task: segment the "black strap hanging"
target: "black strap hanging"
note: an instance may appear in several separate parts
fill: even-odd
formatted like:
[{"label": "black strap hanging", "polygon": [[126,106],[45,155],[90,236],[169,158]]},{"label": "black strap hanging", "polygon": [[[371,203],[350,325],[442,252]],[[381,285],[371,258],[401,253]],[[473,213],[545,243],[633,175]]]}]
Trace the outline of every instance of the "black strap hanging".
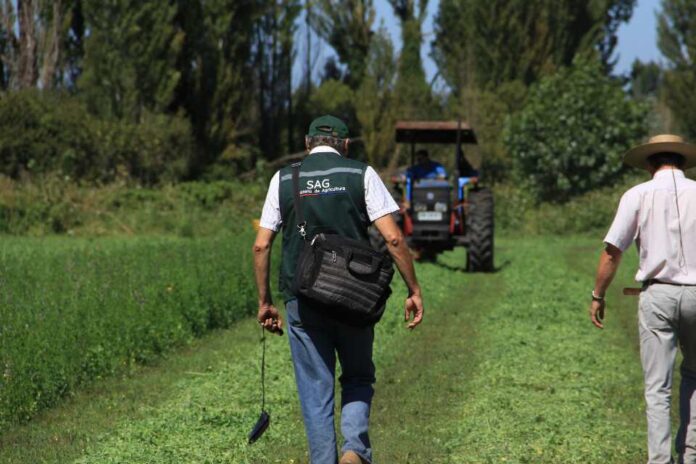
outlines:
[{"label": "black strap hanging", "polygon": [[266,340],[265,331],[262,325],[261,327],[262,335],[262,346],[261,369],[261,382],[262,398],[261,413],[259,418],[248,436],[248,443],[251,444],[257,441],[269,427],[270,421],[270,415],[265,409],[265,362]]},{"label": "black strap hanging", "polygon": [[261,329],[262,335],[262,350],[261,371],[261,375],[262,405],[261,410],[265,412],[265,366],[266,344],[266,337],[264,329],[262,325]]},{"label": "black strap hanging", "polygon": [[306,223],[302,209],[300,194],[299,179],[301,162],[291,165],[292,171],[293,195],[294,210],[295,211],[297,226],[300,236],[306,241]]}]

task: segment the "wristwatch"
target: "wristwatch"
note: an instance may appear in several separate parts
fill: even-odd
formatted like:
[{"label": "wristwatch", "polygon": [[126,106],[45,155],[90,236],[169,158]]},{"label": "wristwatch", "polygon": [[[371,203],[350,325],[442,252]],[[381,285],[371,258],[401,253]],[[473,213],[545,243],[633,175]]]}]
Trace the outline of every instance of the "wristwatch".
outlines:
[{"label": "wristwatch", "polygon": [[605,297],[603,295],[602,297],[595,295],[594,290],[592,290],[591,295],[593,301],[599,302],[603,302],[605,301]]}]

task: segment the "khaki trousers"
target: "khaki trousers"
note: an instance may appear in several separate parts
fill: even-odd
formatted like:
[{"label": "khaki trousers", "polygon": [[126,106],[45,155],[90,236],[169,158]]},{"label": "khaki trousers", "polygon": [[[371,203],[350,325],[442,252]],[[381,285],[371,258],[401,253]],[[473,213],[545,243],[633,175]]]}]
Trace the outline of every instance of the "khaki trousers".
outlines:
[{"label": "khaki trousers", "polygon": [[672,382],[677,346],[682,350],[683,362],[681,368],[682,379],[680,387],[680,426],[676,439],[675,446],[679,463],[696,464],[696,366],[696,287],[661,284],[653,284],[641,292],[639,307],[639,326],[641,359],[644,373],[646,409],[648,432],[648,464],[672,464],[670,413]]}]

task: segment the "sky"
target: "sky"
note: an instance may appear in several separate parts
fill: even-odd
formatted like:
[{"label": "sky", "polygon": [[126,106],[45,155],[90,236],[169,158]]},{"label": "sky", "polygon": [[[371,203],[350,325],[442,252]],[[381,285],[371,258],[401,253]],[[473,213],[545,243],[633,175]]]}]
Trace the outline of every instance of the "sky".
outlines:
[{"label": "sky", "polygon": [[[631,66],[635,59],[643,61],[660,61],[661,56],[657,44],[657,29],[656,13],[660,8],[660,0],[638,0],[631,19],[628,23],[622,25],[618,34],[618,42],[615,53],[618,60],[614,70],[615,74],[626,74],[630,72]],[[430,81],[436,75],[436,68],[430,56],[431,52],[431,43],[434,38],[433,31],[433,21],[438,9],[439,0],[430,0],[428,7],[428,14],[423,27],[424,43],[421,52],[427,77]],[[401,41],[398,20],[393,13],[392,7],[387,0],[374,0],[377,15],[376,26],[384,25],[389,32],[397,50],[401,47]],[[317,63],[322,63],[335,54],[329,45],[317,43],[315,38],[312,55]],[[304,65],[296,66],[294,79],[297,83],[301,78]],[[298,37],[300,49],[299,56],[304,56],[303,43],[303,38]],[[314,78],[320,78],[322,65],[315,70]],[[304,38],[304,33],[300,27],[300,33]]]},{"label": "sky", "polygon": [[657,46],[657,24],[656,15],[660,8],[660,0],[638,0],[637,6],[629,23],[623,25],[619,31],[617,50],[619,56],[619,60],[616,66],[616,73],[622,73],[629,72],[632,64],[635,59],[639,59],[642,61],[661,61],[661,55]]}]

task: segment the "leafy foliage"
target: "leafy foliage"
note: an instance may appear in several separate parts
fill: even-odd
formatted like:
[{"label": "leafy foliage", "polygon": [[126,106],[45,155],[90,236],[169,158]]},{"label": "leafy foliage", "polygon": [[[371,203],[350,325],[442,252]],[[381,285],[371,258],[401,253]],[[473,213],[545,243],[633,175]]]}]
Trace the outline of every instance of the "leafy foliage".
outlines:
[{"label": "leafy foliage", "polygon": [[[285,0],[280,2],[273,0],[266,3],[266,7],[255,25],[254,31],[255,39],[253,44],[255,51],[253,58],[258,88],[258,108],[260,136],[259,144],[268,159],[276,158],[293,146],[292,79],[292,66],[294,58],[293,39],[297,27],[296,20],[301,10],[300,0]],[[287,143],[283,145],[281,137],[284,132],[287,136]]]},{"label": "leafy foliage", "polygon": [[237,233],[248,227],[249,221],[256,214],[266,191],[265,183],[244,183],[225,181],[201,182],[186,182],[149,188],[115,182],[99,187],[78,185],[69,179],[55,175],[37,176],[34,182],[17,181],[0,176],[0,234],[39,236],[58,234],[95,237],[103,236],[167,234],[188,237],[210,236],[224,232]]},{"label": "leafy foliage", "polygon": [[644,63],[636,59],[632,65],[630,77],[630,92],[633,97],[639,99],[643,98],[658,97],[663,84],[664,76],[664,71],[658,63],[654,62]]},{"label": "leafy foliage", "polygon": [[696,4],[688,0],[662,0],[663,11],[658,15],[658,45],[667,62],[667,69],[664,78],[665,99],[685,135],[696,138],[696,110],[692,103],[696,98],[696,33]]},{"label": "leafy foliage", "polygon": [[394,144],[394,137],[395,103],[394,86],[396,75],[396,62],[394,48],[386,30],[381,28],[373,39],[368,58],[365,77],[356,93],[356,115],[362,129],[362,136],[369,163],[376,166],[387,166]]},{"label": "leafy foliage", "polygon": [[528,85],[564,66],[569,66],[577,55],[591,55],[598,51],[604,64],[608,67],[616,44],[616,35],[619,25],[630,19],[636,0],[605,0],[590,2],[543,0],[475,0],[471,1],[451,0],[442,0],[436,21],[435,57],[443,76],[455,93],[471,84],[481,88],[494,88],[504,82],[519,80]]},{"label": "leafy foliage", "polygon": [[244,152],[243,146],[252,144],[256,112],[254,112],[255,94],[252,56],[255,24],[261,14],[263,5],[259,1],[239,2],[232,0],[182,0],[174,3],[179,5],[175,22],[185,35],[176,66],[181,76],[177,90],[173,111],[183,112],[190,121],[197,150],[197,155],[192,166],[192,176],[199,176],[220,157],[227,155],[231,152]]},{"label": "leafy foliage", "polygon": [[90,117],[83,105],[75,100],[40,94],[34,91],[26,91],[6,94],[0,101],[0,169],[6,176],[19,177],[22,172],[43,172],[55,169],[75,178],[98,174],[101,170],[96,161],[95,142],[97,134],[92,131]]},{"label": "leafy foliage", "polygon": [[347,68],[346,82],[354,89],[359,86],[365,72],[367,58],[373,34],[372,28],[375,18],[375,11],[372,0],[319,0],[316,4],[316,9],[311,21],[316,32],[331,45]]},{"label": "leafy foliage", "polygon": [[[135,124],[145,123],[160,116],[187,119],[198,156],[189,160],[190,174],[199,177],[220,160],[224,166],[253,165],[260,145],[263,156],[270,158],[277,156],[294,144],[291,90],[292,63],[295,57],[294,34],[301,0],[257,0],[241,2],[232,0],[182,0],[169,2],[121,0],[96,1],[90,0],[24,0],[20,2],[3,0],[0,18],[0,89],[67,88],[87,105],[90,115]],[[286,134],[288,143],[281,143]]]},{"label": "leafy foliage", "polygon": [[[169,239],[108,240],[97,243],[51,240],[39,242],[29,240],[4,242],[0,254],[0,272],[5,290],[0,296],[0,429],[13,422],[27,420],[39,411],[49,407],[81,385],[114,373],[133,363],[147,361],[216,327],[225,327],[253,311],[255,299],[251,275],[248,271],[249,257],[236,239],[221,237],[200,241]],[[243,234],[245,243],[252,238]]]},{"label": "leafy foliage", "polygon": [[647,132],[646,107],[627,98],[619,83],[604,75],[599,63],[580,60],[572,67],[544,79],[532,89],[526,105],[519,114],[511,118],[506,129],[505,141],[516,162],[522,181],[528,185],[538,200],[565,201],[575,195],[615,182],[623,173],[622,154],[632,145],[640,140]]},{"label": "leafy foliage", "polygon": [[337,80],[325,80],[318,88],[316,88],[310,98],[310,106],[316,115],[325,114],[331,114],[342,119],[351,128],[355,127],[355,105],[354,107],[355,94],[353,90],[346,84]]},{"label": "leafy foliage", "polygon": [[[45,89],[66,85],[65,77],[69,75],[76,43],[83,35],[79,24],[81,20],[80,2],[75,0],[3,0],[0,3],[0,89],[5,90],[29,89],[38,86]],[[69,39],[69,33],[74,34]]]},{"label": "leafy foliage", "polygon": [[[483,153],[482,160],[483,175],[487,182],[497,182],[506,180],[513,176],[514,165],[503,141],[502,133],[507,117],[519,111],[524,105],[527,92],[527,88],[521,81],[513,81],[502,84],[495,89],[487,90],[468,88],[457,95],[451,95],[448,101],[447,110],[451,118],[461,118],[471,124],[475,130],[479,145],[478,150]],[[467,151],[473,148],[467,147]]]},{"label": "leafy foliage", "polygon": [[654,62],[643,62],[635,60],[631,69],[628,92],[633,99],[643,102],[650,106],[650,111],[648,112],[649,130],[649,134],[672,133],[676,130],[676,125],[675,118],[666,100],[665,81],[666,70],[661,64]]},{"label": "leafy foliage", "polygon": [[428,0],[389,0],[401,25],[402,47],[398,61],[398,71],[395,89],[399,119],[426,119],[432,116],[434,105],[431,89],[426,79],[421,56],[421,47],[423,40],[422,28],[427,12]]},{"label": "leafy foliage", "polygon": [[145,184],[183,179],[187,175],[189,162],[193,157],[193,144],[188,123],[182,118],[144,113],[139,124],[123,120],[93,118],[81,102],[68,96],[30,90],[8,94],[0,100],[0,173],[15,178],[23,176],[55,172],[75,180],[83,180],[95,182],[109,182],[121,177],[129,177]]},{"label": "leafy foliage", "polygon": [[183,32],[176,29],[174,19],[177,12],[176,2],[163,3],[150,1],[136,2],[129,0],[84,0],[83,5],[85,19],[90,26],[90,33],[85,41],[85,53],[84,68],[78,86],[92,113],[103,116],[112,116],[134,122],[139,122],[144,111],[163,112],[172,105],[182,73],[175,67],[184,39]]},{"label": "leafy foliage", "polygon": [[505,117],[515,114],[523,105],[528,86],[572,63],[576,56],[591,57],[600,56],[605,73],[611,66],[611,57],[616,41],[616,28],[630,18],[635,0],[614,0],[590,2],[537,0],[533,1],[441,0],[435,23],[434,57],[441,75],[452,91],[447,107],[452,116],[467,120],[478,132],[480,141],[486,178],[496,181],[508,179],[514,168],[502,138]]},{"label": "leafy foliage", "polygon": [[574,197],[562,204],[549,202],[539,203],[526,186],[510,182],[498,183],[493,190],[496,204],[496,228],[504,236],[525,236],[542,235],[547,236],[590,235],[595,237],[605,233],[616,213],[616,209],[622,194],[631,187],[648,180],[647,173],[628,173],[625,178],[614,184],[599,188]]}]

